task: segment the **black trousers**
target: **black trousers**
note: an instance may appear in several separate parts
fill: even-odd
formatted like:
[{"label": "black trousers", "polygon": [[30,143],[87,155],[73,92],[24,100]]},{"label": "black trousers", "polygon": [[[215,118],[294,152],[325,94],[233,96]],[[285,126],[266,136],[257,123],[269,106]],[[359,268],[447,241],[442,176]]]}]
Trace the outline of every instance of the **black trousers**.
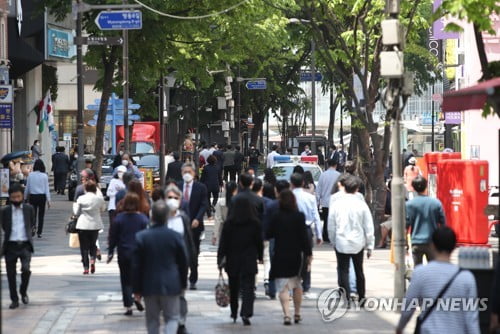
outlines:
[{"label": "black trousers", "polygon": [[37,233],[39,235],[41,235],[43,231],[44,219],[46,203],[46,195],[44,194],[30,194],[29,197],[29,203],[34,207],[35,213],[35,217],[38,216],[38,220]]},{"label": "black trousers", "polygon": [[355,272],[356,276],[356,283],[358,295],[360,300],[365,299],[365,279],[363,269],[363,261],[364,249],[356,254],[349,254],[341,253],[336,250],[336,254],[338,266],[339,275],[339,286],[345,289],[347,298],[349,298],[351,291],[350,292],[349,275],[349,268],[350,260],[352,257]]},{"label": "black trousers", "polygon": [[21,279],[20,292],[21,296],[27,295],[27,290],[31,273],[30,269],[31,253],[28,242],[19,243],[7,241],[5,245],[5,261],[11,301],[18,302],[19,298],[17,292],[16,276],[17,276],[16,268],[18,258],[21,263]]},{"label": "black trousers", "polygon": [[126,307],[131,307],[133,304],[133,299],[132,295],[133,291],[132,286],[132,270],[131,259],[126,257],[122,257],[118,256],[118,262],[120,273],[120,279],[122,292],[123,304]]},{"label": "black trousers", "polygon": [[202,232],[198,230],[192,230],[192,234],[195,250],[194,264],[193,262],[191,265],[189,279],[190,284],[196,284],[198,280],[198,260],[200,252],[201,234]]},{"label": "black trousers", "polygon": [[[303,256],[302,270],[301,274],[302,278],[302,287],[304,292],[308,292],[310,290],[311,284],[311,271],[307,271],[308,267],[307,259]],[[307,229],[308,239],[312,249],[314,245],[313,238],[313,234],[311,226],[308,226]]]},{"label": "black trousers", "polygon": [[224,179],[227,183],[229,178],[230,181],[236,181],[236,175],[237,171],[235,166],[234,165],[232,166],[225,166],[224,169]]},{"label": "black trousers", "polygon": [[320,218],[323,220],[323,226],[322,237],[324,242],[330,242],[328,234],[328,222],[329,208],[327,207],[322,207]]},{"label": "black trousers", "polygon": [[[96,244],[97,239],[99,230],[78,230],[79,239],[82,258],[83,267],[88,270],[91,259],[95,261],[96,257],[96,253],[97,249]],[[89,258],[90,255],[90,259]]]},{"label": "black trousers", "polygon": [[[214,190],[209,190],[207,191],[208,197],[208,202],[209,206],[207,209],[207,216],[210,217],[212,216],[212,208],[216,208],[215,207],[218,201],[219,195],[219,190],[213,191]],[[211,200],[210,202],[211,198],[213,198],[212,203]]]},{"label": "black trousers", "polygon": [[54,173],[54,187],[56,192],[60,191],[64,192],[66,185],[67,173],[65,172],[56,172],[58,173]]},{"label": "black trousers", "polygon": [[255,288],[255,274],[240,274],[234,275],[228,275],[229,281],[230,295],[230,299],[231,317],[236,318],[238,313],[239,296],[241,291],[242,299],[242,305],[240,313],[240,316],[245,317],[252,317],[254,304],[255,294],[254,290]]}]

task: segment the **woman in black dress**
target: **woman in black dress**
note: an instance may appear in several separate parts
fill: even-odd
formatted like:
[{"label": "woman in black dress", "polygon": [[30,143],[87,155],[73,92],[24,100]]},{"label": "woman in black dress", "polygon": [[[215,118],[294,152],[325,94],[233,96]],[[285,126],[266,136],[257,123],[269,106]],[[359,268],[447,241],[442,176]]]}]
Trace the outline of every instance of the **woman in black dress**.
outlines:
[{"label": "woman in black dress", "polygon": [[288,190],[283,190],[279,196],[279,201],[280,211],[273,216],[267,234],[268,239],[275,238],[275,243],[274,254],[271,260],[271,264],[270,279],[274,279],[284,314],[284,325],[291,325],[291,320],[289,308],[289,290],[293,290],[294,312],[294,322],[298,324],[301,320],[300,309],[302,300],[301,269],[304,261],[307,261],[309,267],[312,260],[312,251],[307,232],[306,227],[304,214],[298,211],[297,206],[296,199],[292,191]]},{"label": "woman in black dress", "polygon": [[242,197],[236,197],[232,205],[232,209],[228,218],[224,224],[219,244],[218,255],[218,264],[220,269],[224,266],[229,278],[231,316],[235,323],[238,310],[238,298],[241,291],[242,299],[242,305],[240,313],[244,325],[250,325],[250,318],[253,314],[255,279],[257,272],[257,261],[263,264],[263,244],[261,228],[257,213],[255,206],[248,198]]}]

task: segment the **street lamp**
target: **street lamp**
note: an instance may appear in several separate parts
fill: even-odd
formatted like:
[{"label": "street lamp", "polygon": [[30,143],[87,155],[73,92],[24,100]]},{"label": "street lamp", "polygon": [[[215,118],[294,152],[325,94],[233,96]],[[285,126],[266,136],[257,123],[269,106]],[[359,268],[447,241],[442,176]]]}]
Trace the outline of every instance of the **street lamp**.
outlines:
[{"label": "street lamp", "polygon": [[[312,104],[311,109],[312,133],[311,142],[311,151],[316,155],[316,142],[315,138],[316,126],[316,83],[315,85],[316,79],[316,66],[315,51],[316,47],[315,43],[314,38],[311,38],[311,62],[310,66],[311,74],[311,100]],[[309,20],[294,18],[290,18],[288,22],[294,24],[298,23],[303,24],[311,24],[311,21]]]}]

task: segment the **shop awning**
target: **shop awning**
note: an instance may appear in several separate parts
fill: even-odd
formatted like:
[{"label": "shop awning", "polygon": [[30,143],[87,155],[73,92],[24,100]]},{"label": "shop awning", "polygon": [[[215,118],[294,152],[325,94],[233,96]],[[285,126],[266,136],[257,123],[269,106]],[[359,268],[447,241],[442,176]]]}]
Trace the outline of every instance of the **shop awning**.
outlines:
[{"label": "shop awning", "polygon": [[449,91],[444,94],[442,108],[443,112],[459,111],[475,109],[482,109],[489,98],[490,99],[495,99],[495,93],[497,88],[500,88],[500,78],[495,78],[487,81],[481,82],[476,85],[455,91]]}]

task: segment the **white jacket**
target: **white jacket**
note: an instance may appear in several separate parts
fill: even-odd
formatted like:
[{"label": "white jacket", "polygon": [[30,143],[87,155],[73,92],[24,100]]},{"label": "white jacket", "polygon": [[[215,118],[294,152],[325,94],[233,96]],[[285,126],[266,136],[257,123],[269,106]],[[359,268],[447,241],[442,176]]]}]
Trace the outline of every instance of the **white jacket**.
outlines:
[{"label": "white jacket", "polygon": [[106,209],[106,204],[102,194],[97,194],[88,192],[78,198],[76,203],[73,204],[73,210],[74,214],[78,216],[76,228],[82,230],[99,230],[103,228],[103,223],[101,217],[101,212]]},{"label": "white jacket", "polygon": [[111,210],[116,210],[116,205],[115,201],[116,195],[120,190],[125,189],[125,186],[122,180],[116,178],[112,178],[108,186],[106,195],[109,197],[108,207],[108,211]]}]

